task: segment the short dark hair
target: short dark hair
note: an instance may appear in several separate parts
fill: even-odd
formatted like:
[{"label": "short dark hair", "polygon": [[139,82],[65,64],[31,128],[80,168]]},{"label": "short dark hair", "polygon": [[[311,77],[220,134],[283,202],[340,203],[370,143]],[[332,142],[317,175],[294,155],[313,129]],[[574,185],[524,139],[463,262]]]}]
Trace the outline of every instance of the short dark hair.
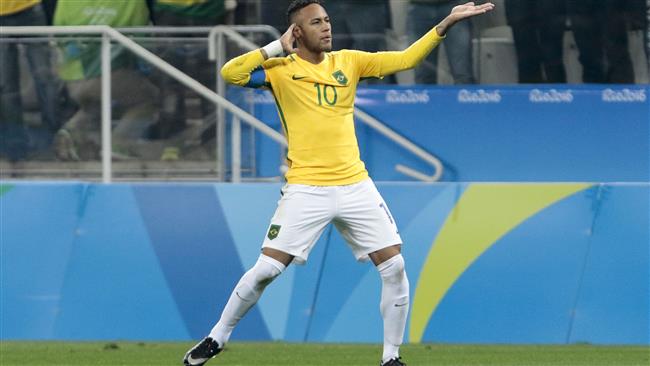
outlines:
[{"label": "short dark hair", "polygon": [[292,25],[292,19],[295,14],[302,9],[312,4],[317,4],[323,6],[324,0],[294,0],[289,6],[287,10],[287,19],[288,25]]}]

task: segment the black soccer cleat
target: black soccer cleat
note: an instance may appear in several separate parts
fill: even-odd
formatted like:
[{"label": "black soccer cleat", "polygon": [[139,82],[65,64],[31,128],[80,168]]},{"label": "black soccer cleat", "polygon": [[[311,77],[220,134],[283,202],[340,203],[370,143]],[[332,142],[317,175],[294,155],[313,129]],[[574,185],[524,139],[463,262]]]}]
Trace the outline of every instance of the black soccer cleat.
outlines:
[{"label": "black soccer cleat", "polygon": [[183,362],[185,366],[200,366],[204,365],[207,361],[214,357],[224,349],[219,346],[218,342],[209,337],[206,337],[188,351],[183,358]]},{"label": "black soccer cleat", "polygon": [[401,357],[395,357],[397,358],[393,358],[385,362],[386,363],[382,362],[381,361],[380,366],[406,366],[406,363],[404,363],[401,361]]}]

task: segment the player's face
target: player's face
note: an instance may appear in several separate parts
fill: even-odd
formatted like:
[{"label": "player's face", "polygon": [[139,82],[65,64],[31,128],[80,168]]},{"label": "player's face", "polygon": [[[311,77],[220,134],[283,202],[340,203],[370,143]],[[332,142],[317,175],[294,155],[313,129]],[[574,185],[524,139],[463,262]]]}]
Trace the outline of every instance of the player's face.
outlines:
[{"label": "player's face", "polygon": [[307,50],[314,52],[328,52],[332,50],[332,36],[329,16],[323,7],[317,4],[313,4],[301,9],[296,20],[297,27],[296,32],[296,38]]}]

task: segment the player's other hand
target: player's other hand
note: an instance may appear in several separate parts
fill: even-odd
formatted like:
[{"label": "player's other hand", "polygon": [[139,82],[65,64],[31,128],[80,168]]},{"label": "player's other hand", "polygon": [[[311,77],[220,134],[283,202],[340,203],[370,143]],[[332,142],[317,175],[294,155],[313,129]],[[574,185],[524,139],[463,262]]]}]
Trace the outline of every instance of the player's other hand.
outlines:
[{"label": "player's other hand", "polygon": [[451,21],[455,22],[472,17],[478,15],[484,14],[491,11],[495,8],[494,4],[489,2],[481,5],[477,5],[473,2],[469,2],[462,5],[455,6],[452,10],[449,16]]},{"label": "player's other hand", "polygon": [[297,49],[293,47],[295,42],[294,29],[296,25],[295,23],[290,25],[287,31],[281,36],[280,41],[284,50],[286,54],[292,54],[297,52],[298,50]]}]

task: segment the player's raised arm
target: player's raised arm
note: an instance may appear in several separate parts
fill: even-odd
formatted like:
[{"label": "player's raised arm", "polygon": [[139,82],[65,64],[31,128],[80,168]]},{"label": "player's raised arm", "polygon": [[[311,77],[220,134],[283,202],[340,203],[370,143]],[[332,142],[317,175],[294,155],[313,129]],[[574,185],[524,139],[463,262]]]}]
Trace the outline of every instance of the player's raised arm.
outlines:
[{"label": "player's raised arm", "polygon": [[[261,67],[264,61],[272,57],[280,56],[284,52],[290,54],[297,51],[293,46],[295,39],[293,34],[294,24],[292,24],[281,38],[272,42],[266,46],[249,52],[232,59],[224,65],[221,71],[222,77],[229,83],[241,86],[252,87],[258,87],[264,85],[264,76]],[[256,72],[262,73],[258,75],[254,75]]]},{"label": "player's raised arm", "polygon": [[460,21],[479,15],[484,14],[494,9],[495,5],[492,3],[487,3],[480,5],[476,5],[472,1],[468,3],[454,7],[448,16],[426,34],[410,46],[405,51],[397,52],[359,53],[360,64],[362,68],[361,73],[361,77],[371,77],[384,76],[413,68],[419,64],[444,38],[451,27]]}]

